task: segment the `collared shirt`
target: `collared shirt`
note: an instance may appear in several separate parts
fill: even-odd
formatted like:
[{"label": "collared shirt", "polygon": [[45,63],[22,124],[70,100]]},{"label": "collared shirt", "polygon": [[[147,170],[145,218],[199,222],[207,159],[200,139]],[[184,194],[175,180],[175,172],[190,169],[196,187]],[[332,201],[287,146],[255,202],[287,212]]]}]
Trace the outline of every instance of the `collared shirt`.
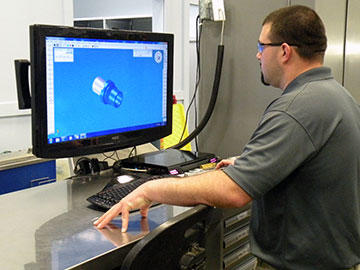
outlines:
[{"label": "collared shirt", "polygon": [[335,81],[329,68],[321,67],[303,73],[290,83],[281,96],[273,101],[267,108],[257,128],[242,154],[235,162],[234,166],[229,166],[223,170],[230,177],[254,199],[251,226],[252,253],[280,269],[326,269],[349,268],[360,262],[360,107],[347,90]]}]

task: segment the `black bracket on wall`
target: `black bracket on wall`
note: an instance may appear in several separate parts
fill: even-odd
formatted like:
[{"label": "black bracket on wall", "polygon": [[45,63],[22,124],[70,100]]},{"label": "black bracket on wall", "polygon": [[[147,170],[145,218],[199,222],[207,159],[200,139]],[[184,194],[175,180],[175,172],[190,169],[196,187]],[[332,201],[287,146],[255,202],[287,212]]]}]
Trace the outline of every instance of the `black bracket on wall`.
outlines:
[{"label": "black bracket on wall", "polygon": [[31,107],[31,100],[29,84],[29,79],[28,72],[30,64],[29,60],[23,59],[17,59],[14,61],[15,65],[16,85],[17,85],[18,107],[20,109],[30,109]]}]

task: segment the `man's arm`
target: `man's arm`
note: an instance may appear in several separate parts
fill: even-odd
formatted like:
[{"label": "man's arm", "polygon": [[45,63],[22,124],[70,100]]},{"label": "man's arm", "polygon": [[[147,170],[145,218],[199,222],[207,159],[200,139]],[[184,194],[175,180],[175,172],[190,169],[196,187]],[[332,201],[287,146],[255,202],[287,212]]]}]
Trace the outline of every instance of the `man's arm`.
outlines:
[{"label": "man's arm", "polygon": [[181,178],[167,178],[146,182],[115,205],[93,224],[100,229],[121,213],[122,215],[122,231],[125,232],[128,226],[129,211],[135,209],[140,209],[141,216],[146,216],[152,201],[174,205],[189,206],[199,204],[204,204],[219,207],[241,207],[251,201],[251,197],[238,185],[228,176],[220,170],[214,171],[194,176]]}]

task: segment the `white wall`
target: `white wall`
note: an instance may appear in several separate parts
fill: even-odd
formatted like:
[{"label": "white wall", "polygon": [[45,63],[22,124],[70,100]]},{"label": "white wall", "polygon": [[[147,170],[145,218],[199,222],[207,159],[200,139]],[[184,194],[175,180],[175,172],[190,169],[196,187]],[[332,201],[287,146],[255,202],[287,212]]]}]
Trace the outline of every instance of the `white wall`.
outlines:
[{"label": "white wall", "polygon": [[15,78],[14,71],[14,59],[29,59],[29,24],[49,24],[72,25],[73,8],[72,4],[72,0],[51,1],[47,0],[16,0],[2,2],[2,10],[0,18],[0,36],[1,36],[0,65],[0,153],[7,150],[14,150],[25,149],[31,146],[30,111],[19,111],[17,108],[17,99]]},{"label": "white wall", "polygon": [[132,1],[124,0],[101,0],[103,1],[95,0],[74,0],[74,18],[100,18],[105,17],[109,18],[111,17],[122,18],[145,17],[151,17],[153,12],[152,9],[152,4],[153,0],[130,0]]}]

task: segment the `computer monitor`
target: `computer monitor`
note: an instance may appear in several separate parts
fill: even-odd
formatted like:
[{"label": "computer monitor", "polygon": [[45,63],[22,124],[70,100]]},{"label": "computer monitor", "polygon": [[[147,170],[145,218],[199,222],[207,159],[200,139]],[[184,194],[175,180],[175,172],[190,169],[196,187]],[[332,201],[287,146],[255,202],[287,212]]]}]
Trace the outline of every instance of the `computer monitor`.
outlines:
[{"label": "computer monitor", "polygon": [[51,158],[59,158],[112,151],[154,141],[172,133],[173,56],[173,34],[67,27],[62,26],[30,25],[31,76],[32,96],[31,100],[33,153],[38,157]]}]

